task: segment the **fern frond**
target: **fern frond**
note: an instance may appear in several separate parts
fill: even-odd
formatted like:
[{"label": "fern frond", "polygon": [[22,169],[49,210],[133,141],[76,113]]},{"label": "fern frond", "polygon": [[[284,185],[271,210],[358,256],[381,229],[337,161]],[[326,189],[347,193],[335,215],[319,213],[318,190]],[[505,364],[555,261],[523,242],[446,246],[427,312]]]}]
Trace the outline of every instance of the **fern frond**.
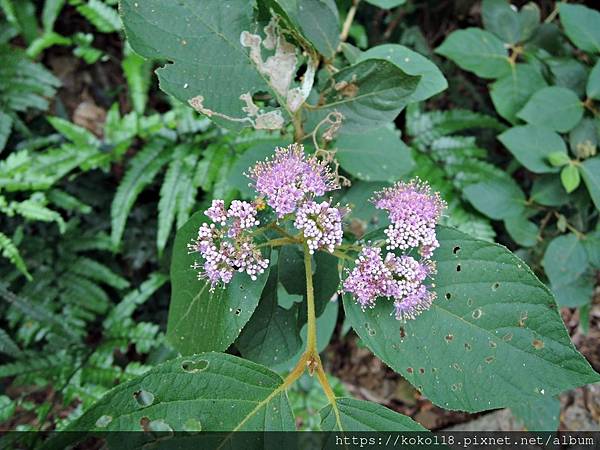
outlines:
[{"label": "fern frond", "polygon": [[121,27],[121,20],[116,10],[99,0],[90,0],[85,4],[77,5],[77,11],[81,14],[99,31],[103,33],[111,33],[120,31]]},{"label": "fern frond", "polygon": [[79,257],[72,265],[71,272],[101,283],[103,283],[113,287],[119,290],[127,288],[130,284],[127,280],[113,272],[109,267],[92,259],[85,257]]},{"label": "fern frond", "polygon": [[18,270],[30,280],[32,279],[31,275],[28,271],[26,265],[19,252],[17,248],[9,237],[4,234],[5,233],[0,232],[0,253],[3,257],[8,259]]},{"label": "fern frond", "polygon": [[121,241],[128,215],[139,193],[150,183],[151,183],[157,174],[170,158],[170,153],[165,150],[164,142],[160,140],[153,140],[131,159],[129,168],[121,182],[114,197],[111,208],[112,230],[111,237],[114,247],[118,247]]},{"label": "fern frond", "polygon": [[105,291],[97,284],[89,279],[78,275],[72,272],[64,274],[60,280],[60,284],[64,290],[62,297],[68,302],[89,310],[97,314],[101,314],[105,313],[110,302],[109,298]]},{"label": "fern frond", "polygon": [[4,329],[0,328],[0,353],[16,358],[20,356],[22,352],[16,343],[12,339]]},{"label": "fern frond", "polygon": [[29,353],[27,357],[8,364],[0,365],[0,377],[6,377],[18,375],[21,376],[34,374],[38,375],[42,372],[55,372],[65,368],[69,368],[72,363],[72,359],[67,352],[63,350],[64,351],[54,354]]}]

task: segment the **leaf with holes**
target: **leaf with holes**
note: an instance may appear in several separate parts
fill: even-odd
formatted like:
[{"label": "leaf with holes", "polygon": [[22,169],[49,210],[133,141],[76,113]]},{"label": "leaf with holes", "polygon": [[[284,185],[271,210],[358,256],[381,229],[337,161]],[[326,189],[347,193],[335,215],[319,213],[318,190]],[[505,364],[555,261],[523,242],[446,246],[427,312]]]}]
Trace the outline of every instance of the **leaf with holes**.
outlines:
[{"label": "leaf with holes", "polygon": [[320,411],[321,417],[321,427],[323,431],[387,431],[406,432],[410,431],[423,432],[427,431],[424,427],[410,418],[376,403],[350,398],[336,398],[336,409],[329,405],[324,408]]},{"label": "leaf with holes", "polygon": [[472,412],[509,406],[526,401],[534,401],[584,384],[597,382],[600,378],[572,345],[551,293],[523,262],[503,247],[474,239],[453,229],[439,227],[438,237],[442,246],[433,254],[439,270],[434,282],[437,298],[430,309],[411,321],[400,323],[392,314],[392,301],[380,298],[374,308],[363,311],[351,296],[344,296],[345,315],[364,343],[382,360],[414,385],[436,404],[449,409],[459,409]]},{"label": "leaf with holes", "polygon": [[[285,45],[279,58],[267,65],[260,52],[267,51],[271,41],[255,20],[254,2],[235,0],[224,2],[220,0],[206,0],[202,1],[182,0],[169,5],[168,14],[164,14],[164,3],[160,0],[122,0],[121,5],[122,17],[130,44],[136,52],[147,58],[172,61],[157,71],[162,90],[183,102],[192,104],[195,109],[207,115],[220,125],[236,130],[249,126],[265,129],[280,129],[290,117],[286,97],[295,73],[297,60],[296,49],[290,45]],[[252,96],[259,92],[266,92],[276,99],[281,107],[264,111],[252,102]]]},{"label": "leaf with holes", "polygon": [[254,282],[244,273],[236,273],[226,288],[218,287],[210,293],[210,282],[198,279],[198,270],[191,267],[199,255],[187,253],[187,244],[196,237],[201,223],[209,221],[201,211],[192,216],[178,232],[175,239],[171,267],[171,278],[172,288],[167,329],[167,337],[170,342],[181,354],[186,355],[208,351],[225,351],[237,337],[252,315],[257,305],[268,276],[268,270],[259,276]]},{"label": "leaf with holes", "polygon": [[[122,435],[116,434],[112,438],[110,431],[139,431],[129,435],[127,444],[128,448],[139,448],[158,443],[151,432],[202,431],[223,432],[235,430],[244,431],[295,431],[295,423],[281,377],[267,368],[231,355],[219,353],[205,353],[187,357],[181,357],[159,365],[132,381],[121,384],[106,394],[103,398],[68,427],[67,431],[85,431],[92,435],[98,433],[109,440],[108,447],[122,442]],[[62,433],[48,444],[48,448],[63,448],[82,436],[75,433]],[[232,435],[214,433],[214,446],[202,440],[206,448],[216,448],[224,436],[235,441],[236,437]]]}]

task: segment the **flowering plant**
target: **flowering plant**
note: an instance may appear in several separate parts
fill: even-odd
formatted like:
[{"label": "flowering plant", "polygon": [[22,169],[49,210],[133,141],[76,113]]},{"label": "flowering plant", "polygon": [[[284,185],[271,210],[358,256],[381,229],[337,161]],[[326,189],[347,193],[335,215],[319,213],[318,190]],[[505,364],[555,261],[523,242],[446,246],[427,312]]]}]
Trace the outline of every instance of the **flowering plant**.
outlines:
[{"label": "flowering plant", "polygon": [[[354,1],[338,34],[339,15],[334,0],[262,1],[178,0],[161,16],[164,6],[159,0],[123,0],[120,6],[132,48],[147,57],[173,61],[158,71],[162,89],[233,132],[252,127],[272,139],[245,151],[232,171],[247,174],[243,183],[229,179],[242,200],[215,199],[190,218],[176,235],[171,262],[172,291],[166,338],[181,355],[116,388],[76,422],[70,429],[167,431],[290,431],[296,426],[287,392],[306,373],[317,378],[328,401],[320,413],[322,431],[370,430],[425,431],[418,423],[381,405],[337,395],[330,383],[324,351],[333,334],[351,328],[365,346],[437,406],[473,412],[525,404],[533,407],[564,390],[598,380],[598,376],[571,343],[551,293],[524,263],[503,246],[476,239],[444,224],[447,204],[426,182],[408,177],[415,163],[396,132],[387,126],[407,104],[423,100],[446,88],[446,81],[434,64],[403,46],[385,45],[361,52],[345,44],[358,3]],[[367,206],[341,192],[351,181],[380,182],[368,204],[380,220],[365,220],[358,210]],[[379,148],[364,141],[391,142]],[[336,327],[341,313],[347,326]],[[117,413],[111,405],[123,405]]]}]

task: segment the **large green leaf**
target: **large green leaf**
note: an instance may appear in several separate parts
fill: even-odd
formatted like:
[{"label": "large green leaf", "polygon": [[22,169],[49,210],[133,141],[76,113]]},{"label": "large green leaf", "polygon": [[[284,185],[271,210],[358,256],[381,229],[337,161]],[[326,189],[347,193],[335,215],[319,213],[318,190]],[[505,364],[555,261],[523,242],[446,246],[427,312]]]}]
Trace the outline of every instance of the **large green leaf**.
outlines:
[{"label": "large green leaf", "polygon": [[511,178],[485,181],[469,185],[463,190],[464,195],[475,208],[487,216],[497,220],[504,219],[522,214],[525,203],[525,195],[517,184]]},{"label": "large green leaf", "polygon": [[532,2],[527,4],[519,11],[506,0],[483,0],[482,5],[482,18],[485,29],[492,32],[502,39],[505,43],[514,44],[524,41],[532,35],[540,21],[540,11],[536,4]]},{"label": "large green leaf", "polygon": [[547,85],[546,81],[536,68],[530,64],[516,64],[508,75],[494,82],[491,86],[490,95],[498,114],[512,123],[517,121],[517,114],[535,91]]},{"label": "large green leaf", "polygon": [[409,75],[418,76],[422,76],[414,92],[410,97],[409,102],[417,102],[425,100],[446,89],[448,84],[444,76],[435,64],[425,57],[418,53],[411,50],[404,46],[396,44],[386,44],[371,48],[360,55],[356,62],[372,58],[383,58],[393,63]]},{"label": "large green leaf", "polygon": [[524,167],[533,172],[538,173],[556,172],[560,169],[549,164],[548,157],[550,154],[560,152],[567,156],[567,149],[563,139],[556,133],[548,128],[532,125],[512,127],[497,137]]},{"label": "large green leaf", "polygon": [[582,5],[572,5],[561,2],[559,5],[560,19],[565,32],[571,41],[580,49],[590,53],[600,53],[600,12],[586,7]]},{"label": "large green leaf", "polygon": [[383,181],[392,182],[397,180],[411,171],[414,165],[409,149],[400,138],[399,133],[390,127],[384,127],[358,134],[341,134],[336,141],[336,156],[342,168],[359,179],[367,181]]},{"label": "large green leaf", "polygon": [[597,209],[600,210],[600,157],[598,156],[585,160],[580,166],[580,172],[592,199]]},{"label": "large green leaf", "polygon": [[[141,431],[166,432],[158,435],[164,437],[174,431],[295,431],[295,423],[281,377],[267,368],[231,355],[219,353],[204,353],[191,356],[178,358],[159,365],[138,378],[118,386],[109,392],[97,403],[69,426],[68,431],[85,431],[91,434],[100,433],[113,444],[123,443],[121,434],[104,433],[112,431],[139,431],[128,435],[126,448],[140,448],[152,440],[151,433],[141,433]],[[49,443],[49,448],[63,448],[78,437],[78,433],[62,433]],[[215,439],[224,439],[222,435],[214,435]],[[160,445],[160,441],[155,441],[154,445]]]},{"label": "large green leaf", "polygon": [[254,282],[244,273],[236,273],[231,282],[225,288],[217,287],[210,293],[210,283],[205,280],[198,280],[198,270],[191,267],[198,255],[188,253],[187,244],[197,236],[199,226],[208,220],[201,211],[192,216],[177,233],[174,245],[171,266],[171,276],[172,290],[167,329],[167,337],[171,343],[181,354],[186,355],[208,351],[225,351],[237,337],[254,312],[268,277],[268,270],[259,276]]},{"label": "large green leaf", "polygon": [[[254,20],[254,1],[234,0],[226,2],[219,0],[207,0],[203,1],[183,0],[170,4],[166,14],[162,0],[122,0],[121,5],[122,17],[130,44],[136,52],[147,58],[166,60],[173,62],[156,71],[159,77],[161,89],[185,103],[193,99],[196,109],[209,114],[218,124],[238,130],[244,126],[252,126],[250,114],[240,96],[246,94],[252,95],[260,91],[271,93],[285,107],[285,93],[275,91],[271,77],[252,60],[249,49],[241,45],[241,32],[255,33],[258,27]],[[282,118],[288,114],[281,111]],[[229,121],[224,116],[235,119]]]},{"label": "large green leaf", "polygon": [[323,104],[314,107],[308,117],[308,130],[313,129],[327,114],[336,111],[343,115],[343,130],[347,132],[356,133],[379,127],[395,119],[402,109],[410,102],[411,96],[419,83],[420,77],[409,75],[396,65],[384,59],[368,59],[341,70],[332,77],[330,88],[325,91]]},{"label": "large green leaf", "polygon": [[452,32],[446,39],[436,50],[436,52],[452,60],[460,67],[465,70],[473,72],[483,78],[490,78],[495,79],[500,78],[510,73],[511,67],[507,51],[502,41],[492,34],[478,28],[468,28]]},{"label": "large green leaf", "polygon": [[542,126],[560,132],[566,132],[577,126],[583,115],[583,105],[575,93],[569,89],[553,86],[543,88],[536,92],[518,113],[517,116],[522,119],[531,124]]},{"label": "large green leaf", "polygon": [[452,229],[440,227],[438,236],[441,246],[434,255],[438,269],[434,287],[438,297],[430,308],[414,320],[402,324],[389,313],[394,309],[391,301],[381,298],[373,309],[362,310],[350,295],[343,297],[346,316],[364,343],[381,359],[417,387],[434,403],[446,408],[478,411],[502,407],[542,398],[581,385],[598,381],[599,377],[572,345],[551,293],[535,276],[525,263],[501,246],[477,240]]},{"label": "large green leaf", "polygon": [[320,53],[328,59],[334,56],[339,44],[339,18],[336,4],[334,0],[271,0],[281,7],[288,19],[293,25],[315,48]]},{"label": "large green leaf", "polygon": [[412,431],[425,432],[427,430],[419,424],[408,417],[393,411],[376,403],[350,398],[337,398],[335,403],[339,414],[339,421],[337,420],[336,413],[332,405],[328,405],[320,411],[321,417],[321,427],[323,431],[390,431],[403,432]]}]

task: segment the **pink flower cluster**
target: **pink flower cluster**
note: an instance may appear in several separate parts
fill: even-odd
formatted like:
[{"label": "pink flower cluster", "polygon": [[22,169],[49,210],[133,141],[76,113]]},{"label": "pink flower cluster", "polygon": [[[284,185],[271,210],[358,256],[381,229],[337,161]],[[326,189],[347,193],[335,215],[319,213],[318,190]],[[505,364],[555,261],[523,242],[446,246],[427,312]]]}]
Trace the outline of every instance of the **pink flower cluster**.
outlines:
[{"label": "pink flower cluster", "polygon": [[328,192],[339,188],[334,176],[329,170],[327,165],[313,156],[307,158],[301,144],[293,144],[285,148],[277,148],[274,156],[266,161],[258,163],[250,170],[248,175],[254,182],[254,188],[260,195],[265,197],[268,205],[272,207],[279,218],[294,212],[307,198],[322,196]]},{"label": "pink flower cluster", "polygon": [[234,200],[226,210],[223,200],[213,200],[211,206],[205,211],[205,215],[210,219],[212,223],[204,223],[199,227],[197,239],[188,244],[188,253],[200,253],[204,260],[203,264],[195,263],[192,267],[200,270],[198,275],[199,279],[209,279],[212,291],[220,283],[226,284],[230,282],[235,271],[244,272],[254,280],[269,267],[269,260],[263,257],[260,251],[253,241],[253,237],[247,231],[257,226],[259,222],[256,217],[257,211],[255,205],[244,201]]},{"label": "pink flower cluster", "polygon": [[296,213],[294,225],[297,229],[302,231],[311,253],[319,249],[324,249],[331,252],[341,244],[343,235],[342,226],[344,210],[338,206],[332,206],[330,201],[314,202],[315,197],[323,196],[325,193],[340,188],[334,176],[329,170],[327,164],[319,160],[314,156],[307,157],[304,152],[303,146],[299,144],[293,144],[285,148],[278,148],[273,158],[264,162],[259,163],[250,170],[248,175],[254,182],[254,186],[259,195],[265,197],[267,204],[273,208],[279,219],[291,213]]},{"label": "pink flower cluster", "polygon": [[344,290],[356,296],[357,302],[363,308],[374,306],[378,297],[386,297],[394,299],[395,317],[403,321],[415,318],[430,307],[435,298],[435,293],[429,291],[424,283],[426,278],[435,274],[435,265],[429,258],[439,245],[435,233],[435,227],[445,206],[438,194],[432,194],[429,186],[418,180],[407,183],[401,182],[376,194],[374,200],[375,206],[388,211],[391,224],[386,230],[386,250],[400,249],[404,251],[414,248],[418,248],[423,259],[419,261],[411,256],[405,255],[398,256],[390,251],[383,257],[381,248],[368,245],[363,248],[352,270],[344,282]]}]

